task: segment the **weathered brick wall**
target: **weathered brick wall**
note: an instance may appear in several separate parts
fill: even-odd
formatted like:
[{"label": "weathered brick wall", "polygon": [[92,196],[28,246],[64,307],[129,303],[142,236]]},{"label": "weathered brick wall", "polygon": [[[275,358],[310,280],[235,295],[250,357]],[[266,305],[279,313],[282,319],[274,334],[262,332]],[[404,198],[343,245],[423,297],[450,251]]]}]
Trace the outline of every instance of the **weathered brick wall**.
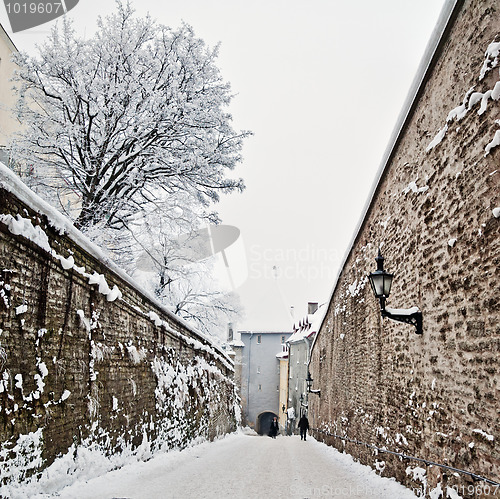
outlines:
[{"label": "weathered brick wall", "polygon": [[[133,454],[141,445],[141,452],[183,446],[196,437],[213,438],[235,429],[235,391],[232,362],[219,350],[155,302],[134,288],[124,274],[111,269],[102,256],[89,253],[52,225],[53,221],[37,213],[7,190],[0,188],[0,464],[3,483],[18,481],[49,466],[57,456],[92,447],[107,456],[117,452]],[[38,237],[35,231],[49,238]]]},{"label": "weathered brick wall", "polygon": [[[321,396],[310,395],[310,419],[314,428],[413,456],[470,471],[500,483],[500,361],[500,217],[500,147],[488,147],[496,135],[500,140],[500,91],[498,57],[484,55],[491,42],[500,42],[500,12],[497,0],[472,0],[462,3],[449,32],[443,36],[436,63],[431,68],[393,150],[334,289],[331,302],[312,352],[311,372]],[[434,467],[385,454],[376,454],[372,449],[315,433],[333,445],[428,496],[435,488],[454,488],[464,497],[480,497],[486,484]],[[423,336],[416,336],[414,327],[382,319],[366,277],[374,269],[378,245],[382,248],[386,269],[396,274],[387,307],[399,308],[419,307],[423,314]],[[432,140],[441,129],[442,142]]]}]

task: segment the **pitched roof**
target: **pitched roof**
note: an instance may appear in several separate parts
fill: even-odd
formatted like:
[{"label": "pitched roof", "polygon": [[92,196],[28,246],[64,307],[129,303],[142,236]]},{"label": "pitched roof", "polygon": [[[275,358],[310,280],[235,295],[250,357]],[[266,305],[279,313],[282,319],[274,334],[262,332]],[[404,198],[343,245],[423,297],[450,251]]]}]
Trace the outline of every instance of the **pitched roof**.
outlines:
[{"label": "pitched roof", "polygon": [[18,52],[18,50],[9,36],[1,23],[0,24],[0,38],[2,38],[12,52]]},{"label": "pitched roof", "polygon": [[288,340],[289,343],[293,343],[301,341],[305,338],[309,338],[318,332],[321,324],[325,315],[327,309],[326,304],[321,304],[318,308],[314,314],[308,314],[294,324],[294,332]]}]

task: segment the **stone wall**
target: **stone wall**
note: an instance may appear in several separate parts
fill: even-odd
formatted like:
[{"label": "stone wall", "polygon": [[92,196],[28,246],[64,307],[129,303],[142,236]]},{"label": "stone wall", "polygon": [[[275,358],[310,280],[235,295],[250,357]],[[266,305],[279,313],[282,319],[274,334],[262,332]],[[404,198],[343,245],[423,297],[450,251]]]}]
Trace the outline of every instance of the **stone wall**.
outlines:
[{"label": "stone wall", "polygon": [[[469,476],[384,453],[338,438],[343,437],[463,470],[500,482],[500,362],[500,146],[500,83],[498,62],[500,43],[500,11],[495,0],[471,0],[457,3],[406,118],[383,167],[371,201],[343,265],[312,352],[311,371],[315,389],[321,389],[321,396],[309,395],[310,419],[318,437],[377,469],[382,475],[394,477],[422,495],[438,497],[440,488],[454,498],[452,488],[464,497],[488,496],[488,485]],[[418,306],[423,314],[423,336],[416,335],[414,327],[382,318],[366,277],[374,269],[379,245],[384,256],[386,269],[396,274],[387,307],[400,308]]]},{"label": "stone wall", "polygon": [[[69,461],[68,470],[77,467],[78,453],[84,449],[97,452],[109,468],[125,463],[128,455],[145,459],[155,451],[184,446],[198,437],[212,439],[236,428],[237,409],[232,361],[208,340],[133,286],[132,280],[115,267],[73,228],[64,228],[60,222],[28,206],[31,199],[44,203],[16,184],[3,168],[0,178],[5,188],[0,188],[0,450],[1,483],[8,489],[0,489],[0,495],[9,495],[9,486],[31,476],[42,480],[48,478],[42,472],[58,458]],[[12,192],[19,188],[26,198],[22,201]]]}]

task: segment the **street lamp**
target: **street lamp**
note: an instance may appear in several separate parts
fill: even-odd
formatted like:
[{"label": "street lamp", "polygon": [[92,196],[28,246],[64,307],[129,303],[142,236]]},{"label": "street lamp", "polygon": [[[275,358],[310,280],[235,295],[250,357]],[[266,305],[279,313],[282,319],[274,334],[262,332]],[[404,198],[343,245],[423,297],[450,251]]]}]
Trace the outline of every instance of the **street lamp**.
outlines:
[{"label": "street lamp", "polygon": [[423,334],[422,325],[422,314],[416,306],[409,309],[394,309],[386,308],[385,304],[391,290],[393,275],[385,271],[383,267],[384,259],[379,248],[378,256],[375,259],[377,266],[377,270],[368,276],[375,298],[379,299],[381,315],[395,321],[410,324],[416,326],[416,334]]},{"label": "street lamp", "polygon": [[307,372],[306,382],[307,384],[307,389],[308,393],[313,393],[318,395],[319,397],[320,395],[320,390],[318,389],[312,389],[313,378],[312,378],[309,369]]}]

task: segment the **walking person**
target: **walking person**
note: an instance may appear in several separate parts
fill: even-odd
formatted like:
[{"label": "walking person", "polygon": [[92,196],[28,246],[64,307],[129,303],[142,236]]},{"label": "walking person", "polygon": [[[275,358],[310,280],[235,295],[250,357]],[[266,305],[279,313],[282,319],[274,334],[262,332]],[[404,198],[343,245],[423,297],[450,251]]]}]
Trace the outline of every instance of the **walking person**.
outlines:
[{"label": "walking person", "polygon": [[278,422],[277,417],[274,417],[273,421],[271,422],[271,426],[269,432],[269,436],[273,438],[276,438],[277,435],[279,430],[279,426]]},{"label": "walking person", "polygon": [[295,412],[293,407],[290,407],[287,411],[287,432],[286,432],[289,436],[293,434],[293,428],[295,417]]},{"label": "walking person", "polygon": [[300,432],[301,440],[306,440],[307,432],[309,428],[309,423],[307,418],[305,414],[303,414],[299,421],[298,425]]}]

